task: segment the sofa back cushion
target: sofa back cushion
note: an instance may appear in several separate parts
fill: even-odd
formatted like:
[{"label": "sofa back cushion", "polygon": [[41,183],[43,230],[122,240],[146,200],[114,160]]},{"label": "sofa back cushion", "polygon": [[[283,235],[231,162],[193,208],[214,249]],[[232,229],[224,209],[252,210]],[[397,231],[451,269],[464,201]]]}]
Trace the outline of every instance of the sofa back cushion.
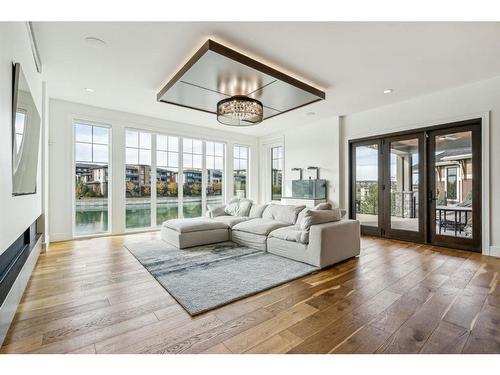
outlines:
[{"label": "sofa back cushion", "polygon": [[250,218],[262,218],[263,213],[267,206],[267,204],[258,205],[254,204],[252,204],[249,215]]},{"label": "sofa back cushion", "polygon": [[306,207],[304,205],[300,206],[289,205],[269,204],[264,211],[262,215],[263,218],[268,219],[275,220],[291,224],[295,224],[297,219],[298,214]]},{"label": "sofa back cushion", "polygon": [[227,214],[225,211],[226,205],[219,205],[207,204],[208,212],[208,216],[213,218],[216,217],[223,216],[227,216]]},{"label": "sofa back cushion", "polygon": [[229,201],[229,202],[225,207],[224,211],[229,215],[234,216],[248,216],[252,205],[252,201],[247,199],[234,198]]},{"label": "sofa back cushion", "polygon": [[297,226],[302,230],[309,230],[312,225],[315,225],[329,222],[340,221],[342,216],[340,208],[335,208],[331,210],[316,210],[312,209],[310,210],[306,210],[300,223],[298,221]]}]

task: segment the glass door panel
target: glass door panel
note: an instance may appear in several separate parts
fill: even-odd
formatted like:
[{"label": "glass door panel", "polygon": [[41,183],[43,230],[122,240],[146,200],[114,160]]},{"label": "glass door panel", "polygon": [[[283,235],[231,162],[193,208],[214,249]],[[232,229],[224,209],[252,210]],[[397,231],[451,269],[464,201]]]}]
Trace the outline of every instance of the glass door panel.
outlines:
[{"label": "glass door panel", "polygon": [[354,178],[353,179],[353,204],[352,211],[356,219],[360,221],[363,233],[377,232],[379,227],[379,159],[380,145],[378,141],[372,143],[356,144],[353,145],[352,153]]},{"label": "glass door panel", "polygon": [[390,145],[390,199],[391,203],[390,218],[390,224],[392,229],[415,231],[419,231],[418,219],[419,215],[418,210],[419,176],[419,155],[418,138],[393,142]]},{"label": "glass door panel", "polygon": [[387,147],[386,157],[384,161],[384,167],[387,174],[385,185],[386,191],[385,201],[388,202],[386,209],[387,225],[386,232],[388,236],[397,238],[423,241],[424,237],[423,205],[421,204],[423,195],[422,179],[423,169],[422,156],[423,142],[423,138],[422,134],[416,135],[388,138],[386,143]]},{"label": "glass door panel", "polygon": [[472,228],[472,181],[473,177],[472,156],[472,131],[435,136],[435,179],[436,214],[437,218],[436,227],[436,232],[442,235],[458,237],[473,237]]},{"label": "glass door panel", "polygon": [[480,127],[476,125],[447,130],[431,131],[429,153],[430,166],[429,176],[431,181],[429,199],[431,219],[431,241],[437,244],[447,244],[459,247],[475,249],[480,248],[480,223],[475,223],[480,220],[480,198],[481,194],[480,167],[481,163],[480,142]]}]

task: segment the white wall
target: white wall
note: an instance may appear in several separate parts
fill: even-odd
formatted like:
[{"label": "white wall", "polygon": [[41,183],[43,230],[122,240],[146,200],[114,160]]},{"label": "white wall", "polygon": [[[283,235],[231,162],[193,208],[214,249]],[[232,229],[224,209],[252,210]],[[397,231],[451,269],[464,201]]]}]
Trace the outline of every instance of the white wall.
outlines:
[{"label": "white wall", "polygon": [[42,114],[42,76],[37,73],[31,50],[28,31],[24,22],[0,22],[0,126],[1,130],[0,135],[0,254],[7,249],[27,228],[31,224],[35,221],[42,211],[41,158],[40,154],[38,160],[37,193],[32,195],[12,197],[12,146],[11,142],[12,110],[12,62],[20,62],[28,82],[36,105],[41,116]]},{"label": "white wall", "polygon": [[270,168],[269,145],[284,144],[284,180],[298,179],[298,172],[292,172],[291,168],[303,168],[304,178],[308,178],[307,166],[316,166],[320,168],[319,177],[328,181],[327,194],[327,199],[335,205],[339,205],[339,189],[341,185],[339,171],[339,117],[334,117],[329,119],[310,123],[283,133],[275,134],[260,139],[261,166],[261,194],[260,199],[263,203],[269,200],[270,182],[270,173],[266,173]]},{"label": "white wall", "polygon": [[470,118],[476,118],[489,113],[490,131],[489,137],[490,143],[490,220],[487,216],[482,219],[490,223],[492,254],[500,255],[500,232],[494,229],[500,228],[500,177],[498,162],[500,158],[500,77],[438,92],[409,100],[344,117],[341,122],[342,146],[341,154],[342,166],[342,173],[344,177],[343,201],[348,202],[347,179],[347,150],[348,140],[374,135],[440,124]]},{"label": "white wall", "polygon": [[[258,179],[259,156],[258,151],[258,138],[225,131],[221,124],[221,130],[217,130],[111,110],[59,100],[51,99],[49,115],[49,184],[50,240],[57,241],[71,239],[73,222],[72,211],[73,200],[72,181],[74,177],[73,162],[73,123],[74,119],[106,124],[112,127],[111,143],[112,141],[111,172],[112,176],[111,189],[112,202],[111,209],[111,233],[118,234],[125,232],[125,191],[124,187],[125,159],[125,128],[129,127],[194,138],[226,142],[227,157],[226,174],[232,177],[232,149],[234,144],[244,144],[250,146],[250,175],[249,198],[257,201],[259,192]],[[232,190],[232,179],[227,178],[226,199],[230,197]]]}]

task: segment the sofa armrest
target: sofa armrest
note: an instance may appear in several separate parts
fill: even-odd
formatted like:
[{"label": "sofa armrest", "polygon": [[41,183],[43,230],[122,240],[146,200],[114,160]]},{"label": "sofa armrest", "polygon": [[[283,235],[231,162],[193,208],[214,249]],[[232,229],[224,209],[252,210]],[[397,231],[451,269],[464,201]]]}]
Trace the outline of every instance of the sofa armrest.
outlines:
[{"label": "sofa armrest", "polygon": [[324,267],[358,255],[360,254],[360,224],[358,220],[344,219],[338,221],[315,225],[311,226],[309,238],[309,250],[317,255],[320,267]]}]

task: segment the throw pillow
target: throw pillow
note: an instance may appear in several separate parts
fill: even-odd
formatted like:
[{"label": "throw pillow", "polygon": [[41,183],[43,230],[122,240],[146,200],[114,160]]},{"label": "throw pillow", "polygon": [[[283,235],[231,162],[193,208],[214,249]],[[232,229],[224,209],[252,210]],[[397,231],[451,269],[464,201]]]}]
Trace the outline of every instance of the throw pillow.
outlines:
[{"label": "throw pillow", "polygon": [[300,229],[300,226],[303,219],[306,214],[310,209],[311,208],[305,208],[298,214],[297,219],[295,225],[296,227]]},{"label": "throw pillow", "polygon": [[239,198],[234,198],[229,201],[229,202],[225,207],[225,213],[232,216],[237,216],[237,213],[239,209]]},{"label": "throw pillow", "polygon": [[332,205],[330,203],[324,202],[326,203],[320,203],[313,208],[316,210],[330,210],[332,209]]},{"label": "throw pillow", "polygon": [[332,222],[341,220],[341,214],[340,209],[336,208],[331,210],[309,210],[305,214],[300,224],[300,230],[309,230],[311,226],[324,223]]},{"label": "throw pillow", "polygon": [[251,210],[252,205],[252,201],[247,199],[241,199],[239,203],[239,204],[238,216],[242,216],[246,217],[250,215],[249,214]]},{"label": "throw pillow", "polygon": [[229,201],[230,202],[226,205],[225,210],[226,214],[233,216],[248,216],[252,205],[252,201],[247,199],[234,198]]}]

